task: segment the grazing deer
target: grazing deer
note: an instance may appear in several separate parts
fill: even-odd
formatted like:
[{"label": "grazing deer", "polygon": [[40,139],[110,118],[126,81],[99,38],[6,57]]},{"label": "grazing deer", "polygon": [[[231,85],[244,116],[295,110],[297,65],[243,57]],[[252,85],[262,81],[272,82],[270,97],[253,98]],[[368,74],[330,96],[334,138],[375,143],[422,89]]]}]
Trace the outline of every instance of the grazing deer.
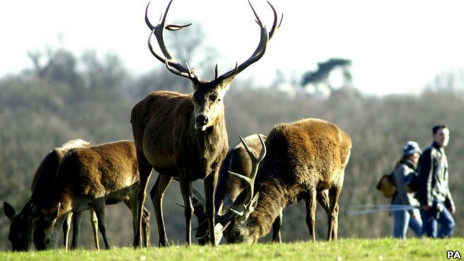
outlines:
[{"label": "grazing deer", "polygon": [[[165,229],[162,206],[164,193],[174,177],[179,180],[185,208],[184,214],[186,221],[186,242],[191,245],[191,222],[193,209],[191,194],[192,182],[198,179],[204,179],[204,189],[206,197],[206,211],[208,218],[208,226],[212,242],[215,242],[214,229],[215,219],[214,192],[221,163],[228,150],[228,141],[225,122],[223,98],[235,76],[252,64],[259,60],[264,54],[267,43],[277,27],[277,17],[275,9],[270,5],[274,13],[274,24],[269,34],[251,5],[261,32],[261,38],[257,48],[249,59],[224,74],[219,76],[216,69],[215,79],[211,81],[203,81],[187,66],[183,66],[172,57],[164,42],[163,31],[167,14],[172,1],[171,0],[159,24],[155,27],[150,23],[145,12],[145,21],[155,36],[164,57],[157,54],[151,46],[151,34],[148,42],[150,51],[160,61],[174,74],[188,78],[191,82],[194,90],[193,94],[183,94],[167,91],[157,91],[150,94],[133,107],[131,117],[132,128],[137,152],[141,185],[139,195],[139,213],[144,202],[146,193],[146,188],[153,167],[158,171],[159,175],[153,188],[150,193],[154,206],[159,233],[160,245],[165,246],[169,244]],[[186,26],[167,25],[166,29],[177,30]],[[135,241],[140,242],[140,233],[137,232]],[[138,228],[140,230],[140,216]]]},{"label": "grazing deer", "polygon": [[[118,141],[84,148],[70,149],[64,156],[59,165],[56,179],[53,183],[52,188],[47,194],[47,200],[38,205],[39,217],[35,224],[33,239],[37,249],[42,250],[51,248],[55,244],[57,237],[57,231],[70,212],[78,213],[93,208],[98,219],[98,226],[107,250],[110,246],[106,235],[105,220],[105,204],[114,204],[122,201],[131,209],[133,216],[133,228],[135,232],[137,221],[137,195],[139,188],[139,177],[134,143],[130,141]],[[149,229],[149,211],[143,210],[143,224],[145,235],[145,244],[148,245]]]},{"label": "grazing deer", "polygon": [[[219,215],[222,215],[222,212],[227,212],[229,207],[235,202],[237,198],[246,186],[245,182],[238,178],[228,173],[229,170],[239,173],[251,173],[252,163],[242,143],[238,143],[229,151],[223,161],[219,172],[218,183],[216,187],[215,200],[215,205],[217,210],[221,209]],[[207,223],[207,217],[204,208],[205,201],[199,192],[194,190],[194,212],[197,217],[199,226],[196,229],[196,238],[201,245],[206,244],[210,240]],[[261,153],[261,145],[259,140],[256,135],[251,135],[244,138],[250,149],[255,153]],[[264,135],[260,134],[261,137],[264,141],[267,137]],[[216,245],[220,240],[222,238],[216,238]],[[223,208],[219,208],[222,204]]]},{"label": "grazing deer", "polygon": [[[87,147],[91,145],[88,142],[80,139],[71,140],[60,146],[52,150],[42,161],[35,173],[32,184],[31,190],[32,194],[29,200],[18,214],[12,206],[4,201],[4,212],[10,220],[10,226],[8,238],[11,243],[13,251],[25,251],[29,250],[32,242],[33,222],[36,217],[33,208],[33,204],[38,204],[44,200],[47,192],[51,189],[51,186],[56,177],[58,165],[64,155],[69,149],[79,147]],[[80,212],[73,215],[71,213],[67,218],[63,225],[64,243],[66,249],[68,246],[68,238],[70,229],[71,217],[72,217],[73,227],[72,248],[76,248],[80,221]],[[94,232],[95,243],[97,248],[99,247],[97,221],[96,216],[91,208],[91,221]]]},{"label": "grazing deer", "polygon": [[[229,151],[224,160],[220,170],[218,184],[216,188],[216,195],[215,200],[217,209],[223,209],[218,215],[222,216],[235,204],[241,203],[237,199],[238,197],[246,187],[246,183],[241,179],[233,175],[229,175],[229,171],[237,173],[243,173],[249,177],[252,173],[252,161],[244,144],[247,144],[248,149],[255,155],[261,154],[264,147],[261,141],[267,141],[267,136],[260,134],[255,135],[250,135],[244,138]],[[199,192],[194,192],[194,212],[198,219],[198,226],[196,230],[196,237],[199,243],[203,245],[209,240],[209,236],[206,224],[206,215],[204,212],[204,200]],[[281,212],[274,222],[272,228],[273,233],[272,242],[281,242],[281,228],[283,216]],[[327,190],[317,193],[317,199],[328,214],[329,211],[329,202]],[[311,230],[312,224],[307,224],[309,229],[310,234],[312,237],[315,233]],[[217,243],[221,240],[222,233],[219,232],[216,237]],[[307,217],[307,221],[312,219]],[[308,211],[307,215],[311,214]]]},{"label": "grazing deer", "polygon": [[[316,199],[317,193],[327,190],[330,197],[328,238],[336,240],[337,236],[338,222],[338,200],[342,189],[344,177],[344,171],[349,159],[351,147],[351,140],[349,135],[332,123],[317,119],[304,119],[299,121],[275,126],[270,133],[266,142],[266,149],[256,158],[249,148],[247,150],[253,162],[253,170],[250,177],[230,172],[232,174],[240,177],[247,182],[246,197],[245,201],[232,207],[220,222],[227,222],[229,226],[223,233],[229,243],[242,242],[253,243],[268,233],[274,221],[280,214],[283,208],[305,198],[308,213],[307,222],[314,234]],[[268,151],[267,155],[260,167],[260,163]]]}]

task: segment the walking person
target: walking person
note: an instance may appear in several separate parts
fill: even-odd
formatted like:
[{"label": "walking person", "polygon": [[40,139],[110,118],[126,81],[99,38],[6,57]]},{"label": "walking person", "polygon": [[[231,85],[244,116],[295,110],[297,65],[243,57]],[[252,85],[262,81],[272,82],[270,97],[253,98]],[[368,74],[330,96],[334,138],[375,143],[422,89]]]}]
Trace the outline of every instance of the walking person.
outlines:
[{"label": "walking person", "polygon": [[[447,158],[445,152],[445,148],[448,144],[449,140],[449,128],[445,125],[437,125],[432,128],[433,138],[432,144],[424,150],[420,158],[418,169],[419,173],[419,197],[422,208],[422,216],[424,227],[424,232],[428,237],[437,238],[450,237],[454,232],[455,222],[451,214],[456,212],[455,205],[449,189],[449,174]],[[438,224],[440,225],[439,231]]]},{"label": "walking person", "polygon": [[414,141],[408,141],[404,146],[402,156],[397,164],[393,175],[397,190],[393,197],[392,202],[393,228],[393,238],[406,238],[408,226],[413,230],[417,237],[422,237],[423,225],[419,209],[420,208],[420,204],[415,192],[408,192],[405,188],[404,183],[405,179],[412,175],[417,176],[416,168],[421,152],[419,145]]}]

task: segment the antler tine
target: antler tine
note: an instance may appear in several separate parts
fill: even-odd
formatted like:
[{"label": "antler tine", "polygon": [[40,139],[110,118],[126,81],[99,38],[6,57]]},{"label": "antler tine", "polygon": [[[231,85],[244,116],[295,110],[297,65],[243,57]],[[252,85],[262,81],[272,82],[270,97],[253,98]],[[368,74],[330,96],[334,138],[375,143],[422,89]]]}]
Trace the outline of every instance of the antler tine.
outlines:
[{"label": "antler tine", "polygon": [[239,139],[240,137],[241,142],[244,146],[250,157],[253,161],[256,161],[257,159],[254,154],[250,149],[247,144],[242,137],[242,136],[239,135]]},{"label": "antler tine", "polygon": [[258,159],[258,163],[259,163],[263,160],[266,155],[267,151],[265,144],[265,143],[261,137],[261,135],[257,134],[258,137],[261,143],[262,147],[262,151]]},{"label": "antler tine", "polygon": [[149,21],[147,13],[149,5],[148,3],[145,13],[145,20],[148,26],[152,31],[156,38],[160,49],[165,57],[165,58],[155,53],[151,45],[151,33],[149,40],[149,48],[151,52],[157,59],[166,64],[168,69],[175,74],[195,81],[199,80],[197,76],[189,71],[189,69],[183,66],[173,57],[165,44],[164,38],[163,31],[166,27],[167,30],[176,31],[191,25],[191,23],[186,25],[169,25],[165,26],[166,18],[173,0],[171,0],[168,5],[164,13],[161,17],[160,22],[154,27]]},{"label": "antler tine", "polygon": [[[236,173],[232,171],[228,171],[228,173],[236,177],[245,181],[246,185],[246,192],[247,190],[246,198],[243,203],[244,206],[247,206],[251,201],[253,197],[254,193],[254,178],[248,177],[238,173]],[[237,211],[231,208],[229,210],[237,214],[238,215],[240,215]]]},{"label": "antler tine", "polygon": [[240,135],[239,137],[242,143],[250,156],[250,157],[255,164],[259,164],[264,158],[266,154],[266,147],[264,142],[259,134],[256,134],[258,137],[260,141],[262,146],[262,150],[259,156],[260,157],[256,157],[252,151],[251,151],[246,143],[242,137]]},{"label": "antler tine", "polygon": [[[165,25],[165,29],[172,31],[177,31],[189,26],[193,24],[191,23],[184,25],[180,25],[170,24],[166,26]],[[152,32],[155,28],[155,26],[153,26],[149,20],[148,15],[148,10],[150,3],[149,1],[148,3],[145,12],[145,21],[147,25],[150,29]],[[163,19],[163,14],[161,14],[160,19],[160,20]]]},{"label": "antler tine", "polygon": [[157,59],[163,63],[166,63],[166,59],[157,54],[154,50],[151,44],[151,38],[154,33],[155,29],[153,29],[149,36],[148,41],[148,46],[150,51]]},{"label": "antler tine", "polygon": [[252,180],[248,177],[238,173],[232,171],[228,171],[228,173],[240,179],[241,179],[247,183],[250,183]]},{"label": "antler tine", "polygon": [[151,2],[148,2],[145,12],[145,21],[147,25],[150,29],[152,32],[155,28],[156,27],[152,25],[148,18],[148,10],[150,3]]},{"label": "antler tine", "polygon": [[165,30],[166,29],[170,31],[178,31],[182,29],[191,25],[193,24],[191,23],[183,25],[170,24],[165,26]]},{"label": "antler tine", "polygon": [[255,15],[256,21],[258,24],[258,25],[262,26],[262,24],[261,20],[257,14],[255,10],[250,1],[250,0],[248,1],[251,8],[254,14]]},{"label": "antler tine", "polygon": [[[242,137],[240,135],[239,137],[241,141],[251,158],[253,163],[252,166],[252,172],[250,176],[250,177],[245,176],[231,171],[228,171],[228,173],[241,179],[246,182],[247,190],[247,195],[245,200],[244,205],[248,207],[254,197],[254,186],[255,180],[257,176],[260,162],[263,160],[266,154],[266,147],[264,142],[259,134],[257,134],[260,141],[262,145],[262,150],[259,157],[256,157],[252,151],[250,149]],[[233,211],[232,208],[231,211]]]},{"label": "antler tine", "polygon": [[[250,6],[254,14],[259,27],[260,27],[261,32],[260,41],[257,48],[256,49],[250,57],[236,68],[227,72],[216,79],[218,81],[223,81],[227,79],[228,78],[233,77],[245,69],[249,66],[257,61],[264,55],[269,38],[266,27],[264,26],[256,12],[250,1],[249,2]],[[277,23],[276,21],[273,23]]]},{"label": "antler tine", "polygon": [[170,0],[164,14],[162,14],[160,22],[154,27],[157,29],[154,33],[156,37],[159,44],[161,50],[166,58],[170,60],[173,59],[173,58],[166,46],[164,40],[163,29],[164,29],[167,16],[168,13],[173,0]]},{"label": "antler tine", "polygon": [[271,39],[274,34],[276,29],[280,28],[281,24],[283,20],[283,15],[282,13],[280,21],[277,25],[278,20],[277,13],[275,9],[272,4],[268,1],[267,2],[271,8],[273,12],[274,21],[270,32],[269,35],[269,40]]}]

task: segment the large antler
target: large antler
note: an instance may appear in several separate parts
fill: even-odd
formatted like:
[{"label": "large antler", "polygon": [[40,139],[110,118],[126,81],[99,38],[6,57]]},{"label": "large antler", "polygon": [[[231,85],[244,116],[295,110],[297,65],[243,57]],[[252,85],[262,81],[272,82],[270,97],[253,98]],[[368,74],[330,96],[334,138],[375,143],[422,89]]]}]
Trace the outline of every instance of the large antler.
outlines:
[{"label": "large antler", "polygon": [[244,206],[244,212],[239,212],[233,209],[230,210],[241,216],[246,212],[250,212],[253,210],[249,209],[257,199],[257,195],[254,195],[254,186],[255,180],[257,175],[260,162],[263,160],[266,154],[266,147],[264,142],[259,134],[257,134],[262,146],[262,150],[258,158],[255,156],[241,136],[239,136],[241,141],[249,155],[252,161],[252,172],[250,177],[245,176],[231,171],[229,171],[229,174],[233,175],[245,181],[247,189],[247,195],[245,200],[243,204]]},{"label": "large antler", "polygon": [[[166,67],[172,72],[177,75],[188,78],[194,81],[199,81],[199,77],[193,73],[190,69],[186,63],[185,67],[178,62],[171,54],[165,44],[163,32],[163,29],[174,31],[180,30],[191,25],[192,24],[180,25],[169,25],[165,26],[165,23],[168,12],[173,0],[171,0],[168,5],[165,12],[161,17],[160,22],[155,26],[152,25],[148,18],[148,8],[150,3],[148,3],[145,12],[145,22],[152,32],[148,39],[148,46],[151,53],[160,61],[166,64]],[[159,46],[163,54],[166,58],[162,57],[155,52],[151,44],[151,38],[153,32],[157,40]]]},{"label": "large antler", "polygon": [[268,36],[266,27],[263,24],[256,12],[250,1],[249,2],[250,6],[255,16],[257,23],[261,30],[261,37],[258,46],[252,55],[244,62],[238,66],[236,63],[235,69],[229,71],[222,75],[218,77],[217,64],[215,71],[215,81],[219,82],[223,81],[228,78],[233,77],[245,69],[252,64],[259,60],[264,55],[267,45],[268,41],[271,39],[274,34],[276,29],[280,27],[283,18],[283,14],[279,23],[278,21],[277,12],[271,3],[267,2],[271,8],[273,12],[274,16],[274,20],[273,25],[271,31]]},{"label": "large antler", "polygon": [[[160,61],[166,64],[167,68],[172,72],[177,75],[188,78],[194,81],[199,81],[199,77],[188,67],[188,63],[186,66],[181,65],[170,53],[165,44],[163,33],[164,28],[171,31],[176,31],[191,25],[192,24],[180,25],[169,25],[165,26],[166,17],[173,0],[171,0],[168,5],[165,12],[161,17],[160,22],[154,27],[149,20],[147,15],[149,4],[147,5],[145,13],[145,20],[147,25],[156,37],[159,46],[165,58],[157,54],[154,50],[151,44],[151,32],[148,41],[148,47],[152,54]],[[237,63],[234,69],[227,72],[219,76],[218,75],[218,67],[216,64],[215,73],[215,81],[219,83],[231,77],[233,77],[257,61],[264,55],[268,41],[271,39],[274,34],[276,29],[280,27],[284,15],[281,16],[280,22],[278,22],[277,12],[270,2],[268,2],[274,14],[274,20],[273,25],[269,34],[266,28],[257,14],[250,1],[249,2],[250,6],[255,16],[257,23],[261,30],[261,37],[258,46],[254,52],[246,61],[239,65]]]}]

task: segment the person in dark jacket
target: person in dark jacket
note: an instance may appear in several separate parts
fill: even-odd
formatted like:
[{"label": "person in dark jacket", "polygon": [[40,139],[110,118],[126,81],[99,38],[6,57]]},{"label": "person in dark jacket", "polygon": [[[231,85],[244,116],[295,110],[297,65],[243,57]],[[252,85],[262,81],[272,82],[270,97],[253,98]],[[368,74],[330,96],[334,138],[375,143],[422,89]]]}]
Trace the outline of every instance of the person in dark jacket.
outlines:
[{"label": "person in dark jacket", "polygon": [[[428,237],[437,238],[450,237],[454,231],[455,223],[451,213],[455,213],[455,205],[449,189],[449,178],[448,163],[444,148],[448,145],[449,139],[449,128],[445,125],[437,125],[432,128],[433,136],[433,143],[424,150],[420,158],[418,170],[419,172],[419,197],[422,209],[422,216],[424,231]],[[438,224],[440,224],[440,228],[438,231]]]},{"label": "person in dark jacket", "polygon": [[404,146],[402,156],[397,164],[393,175],[397,190],[393,197],[392,202],[393,228],[393,237],[398,238],[406,238],[408,226],[411,228],[418,237],[422,237],[423,225],[419,209],[420,205],[419,201],[416,197],[416,192],[411,192],[406,190],[404,184],[405,179],[411,175],[416,176],[416,166],[421,153],[419,145],[414,141],[408,141]]}]

